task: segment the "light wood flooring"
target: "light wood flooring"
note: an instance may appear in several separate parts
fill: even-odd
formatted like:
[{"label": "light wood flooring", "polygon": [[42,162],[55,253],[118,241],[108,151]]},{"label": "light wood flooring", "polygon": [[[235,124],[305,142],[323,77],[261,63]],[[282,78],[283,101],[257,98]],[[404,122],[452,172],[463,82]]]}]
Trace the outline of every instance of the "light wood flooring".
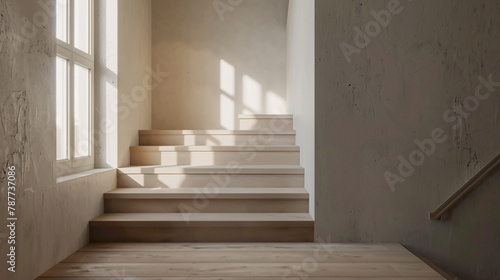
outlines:
[{"label": "light wood flooring", "polygon": [[187,279],[225,280],[234,279],[255,279],[259,280],[270,279],[300,279],[325,280],[388,279],[423,280],[446,279],[399,244],[331,244],[309,243],[91,243],[73,254],[42,275],[37,279],[166,279],[174,280]]}]

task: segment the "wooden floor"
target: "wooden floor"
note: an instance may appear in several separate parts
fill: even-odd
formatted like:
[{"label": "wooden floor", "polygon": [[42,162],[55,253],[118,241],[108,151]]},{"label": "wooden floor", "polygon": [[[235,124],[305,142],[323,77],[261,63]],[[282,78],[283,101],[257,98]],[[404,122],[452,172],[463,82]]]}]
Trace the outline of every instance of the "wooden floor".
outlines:
[{"label": "wooden floor", "polygon": [[204,279],[208,280],[245,279],[314,279],[318,280],[339,279],[351,280],[362,279],[416,279],[445,279],[399,244],[331,244],[309,243],[93,243],[83,248],[67,258],[42,275],[38,279],[161,279]]}]

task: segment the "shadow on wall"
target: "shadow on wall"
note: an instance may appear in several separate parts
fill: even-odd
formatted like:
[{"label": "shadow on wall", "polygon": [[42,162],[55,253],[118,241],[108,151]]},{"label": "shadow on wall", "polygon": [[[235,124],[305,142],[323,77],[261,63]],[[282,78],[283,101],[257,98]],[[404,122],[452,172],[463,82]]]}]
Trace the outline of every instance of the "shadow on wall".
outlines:
[{"label": "shadow on wall", "polygon": [[153,91],[153,129],[237,129],[237,114],[242,113],[260,114],[265,113],[285,113],[286,65],[286,27],[288,0],[272,1],[263,0],[241,1],[217,1],[195,0],[191,1],[173,0],[153,0],[153,64],[158,63],[171,74],[169,81]]}]

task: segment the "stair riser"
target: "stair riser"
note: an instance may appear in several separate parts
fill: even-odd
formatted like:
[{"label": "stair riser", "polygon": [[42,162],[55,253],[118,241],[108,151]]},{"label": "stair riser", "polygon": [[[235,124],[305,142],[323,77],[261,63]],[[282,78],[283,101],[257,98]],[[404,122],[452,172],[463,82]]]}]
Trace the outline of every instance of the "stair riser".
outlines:
[{"label": "stair riser", "polygon": [[198,213],[308,213],[308,199],[214,199],[208,198],[201,193],[198,198],[194,199],[105,199],[104,208],[105,206],[105,213],[183,213],[187,212]]},{"label": "stair riser", "polygon": [[292,119],[286,118],[259,118],[255,119],[249,118],[239,119],[239,126],[240,130],[256,130],[269,131],[278,132],[293,131],[293,123]]},{"label": "stair riser", "polygon": [[118,174],[118,187],[125,188],[138,188],[142,187],[153,188],[159,187],[166,188],[179,188],[198,187],[223,188],[227,187],[236,188],[254,187],[265,188],[278,188],[283,187],[296,188],[300,188],[304,187],[304,178],[303,174],[258,174],[232,175],[216,174],[212,175],[208,174]]},{"label": "stair riser", "polygon": [[133,149],[131,150],[130,161],[131,165],[226,165],[227,163],[236,161],[240,165],[257,165],[261,164],[268,165],[300,165],[299,152],[268,152],[252,150],[245,151],[223,152],[159,152],[161,151],[152,152],[138,151]]},{"label": "stair riser", "polygon": [[90,242],[313,242],[314,229],[312,225],[300,225],[294,226],[293,224],[276,226],[271,223],[267,226],[249,227],[223,225],[211,227],[197,227],[195,224],[191,223],[180,227],[156,226],[153,227],[149,226],[124,226],[112,227],[91,225],[90,230]]},{"label": "stair riser", "polygon": [[278,135],[263,133],[261,135],[257,134],[253,135],[226,135],[222,134],[206,135],[207,134],[199,135],[190,135],[168,134],[144,134],[139,136],[139,144],[147,146],[176,145],[189,146],[199,145],[197,146],[216,146],[221,145],[225,146],[240,145],[295,145],[295,135],[290,134]]}]

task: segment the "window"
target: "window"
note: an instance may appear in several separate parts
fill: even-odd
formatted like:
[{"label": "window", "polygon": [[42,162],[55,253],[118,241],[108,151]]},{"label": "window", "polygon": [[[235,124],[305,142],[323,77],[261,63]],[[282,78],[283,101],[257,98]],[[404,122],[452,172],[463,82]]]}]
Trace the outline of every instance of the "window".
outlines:
[{"label": "window", "polygon": [[93,0],[56,0],[57,26],[56,30],[57,44],[56,71],[56,101],[57,151],[57,176],[94,168],[92,131],[93,123],[94,56],[93,23]]}]

